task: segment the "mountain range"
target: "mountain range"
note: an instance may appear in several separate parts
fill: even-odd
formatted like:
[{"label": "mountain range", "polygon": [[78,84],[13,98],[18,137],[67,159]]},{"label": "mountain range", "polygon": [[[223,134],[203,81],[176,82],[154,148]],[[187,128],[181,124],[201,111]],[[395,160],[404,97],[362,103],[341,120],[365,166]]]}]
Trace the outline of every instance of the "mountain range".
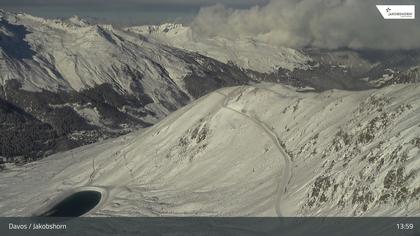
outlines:
[{"label": "mountain range", "polygon": [[143,26],[124,28],[116,28],[110,25],[92,25],[78,17],[62,20],[45,19],[22,13],[17,14],[0,11],[0,69],[1,73],[0,108],[1,131],[0,155],[13,160],[30,160],[107,138],[118,136],[139,128],[149,127],[170,113],[198,98],[219,88],[229,86],[271,82],[321,90],[333,89],[362,90],[397,83],[415,82],[419,80],[419,52],[381,52],[345,50],[294,49],[272,46],[250,39],[239,39],[235,41],[222,38],[203,38],[194,34],[190,27],[177,24],[165,24],[158,26]]},{"label": "mountain range", "polygon": [[52,207],[59,199],[84,190],[101,192],[102,200],[88,215],[95,216],[418,216],[420,212],[419,160],[420,150],[420,86],[420,51],[392,50],[388,51],[308,48],[294,49],[270,45],[247,38],[231,39],[198,35],[188,26],[177,24],[138,26],[123,28],[92,24],[78,17],[67,19],[45,19],[22,13],[18,14],[0,11],[0,169],[0,216],[23,216],[36,215]]}]

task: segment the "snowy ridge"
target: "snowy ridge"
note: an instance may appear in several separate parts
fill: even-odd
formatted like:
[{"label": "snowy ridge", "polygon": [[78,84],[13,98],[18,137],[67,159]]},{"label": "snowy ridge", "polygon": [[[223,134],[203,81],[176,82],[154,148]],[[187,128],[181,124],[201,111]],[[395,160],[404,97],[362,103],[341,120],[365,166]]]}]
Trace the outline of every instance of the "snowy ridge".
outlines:
[{"label": "snowy ridge", "polygon": [[219,37],[211,38],[203,38],[195,34],[190,27],[177,24],[166,23],[161,25],[143,26],[138,26],[126,28],[127,31],[137,33],[167,45],[185,49],[194,52],[210,57],[225,63],[231,62],[240,67],[264,73],[274,72],[280,68],[291,70],[297,69],[301,69],[305,70],[311,68],[308,64],[311,60],[311,58],[294,49],[274,46],[251,39],[242,39],[232,40]]},{"label": "snowy ridge", "polygon": [[[88,215],[125,216],[349,216],[420,216],[420,176],[420,129],[418,122],[420,116],[419,85],[405,85],[391,86],[378,90],[355,92],[332,90],[320,93],[298,92],[293,88],[270,84],[264,85],[227,88],[210,94],[177,111],[144,132],[137,132],[115,139],[51,156],[38,162],[0,172],[0,185],[2,189],[0,196],[0,213],[5,216],[30,215],[41,206],[46,208],[54,198],[66,192],[86,188],[96,188],[106,193],[106,197],[98,208]],[[25,194],[14,194],[23,190]]]},{"label": "snowy ridge", "polygon": [[[174,80],[179,79],[188,72],[182,70],[186,65],[181,65],[178,59],[163,49],[121,32],[108,25],[88,25],[74,17],[67,21],[44,19],[24,14],[6,15],[12,25],[8,27],[13,29],[14,25],[24,25],[28,33],[24,35],[21,43],[28,43],[34,54],[31,58],[25,58],[21,61],[6,63],[13,63],[18,67],[9,77],[16,78],[23,77],[24,83],[24,89],[38,91],[42,89],[54,91],[58,89],[73,89],[78,91],[105,83],[110,83],[117,87],[120,92],[132,93],[131,80],[130,75],[121,73],[127,67],[135,68],[142,73],[144,79],[150,81],[143,83],[148,86],[144,89],[153,90],[157,86],[168,86],[167,80],[171,80],[170,76],[165,77],[164,72],[156,68],[153,64],[162,63],[158,58],[151,58],[153,54],[158,54],[162,57],[168,56],[169,61],[168,66],[175,64],[179,70],[171,70]],[[27,67],[31,70],[17,70],[23,66]]]},{"label": "snowy ridge", "polygon": [[[186,93],[184,78],[194,73],[199,74],[208,69],[203,64],[204,57],[196,55],[195,61],[185,60],[186,54],[191,58],[192,54],[151,42],[135,34],[120,30],[110,25],[90,25],[85,21],[77,17],[73,17],[67,20],[45,19],[25,14],[15,14],[2,12],[1,34],[14,34],[20,36],[15,40],[14,45],[18,43],[26,50],[24,56],[15,54],[5,51],[6,46],[10,48],[11,44],[2,46],[2,62],[6,71],[0,78],[3,83],[11,79],[20,79],[23,83],[23,89],[30,91],[37,91],[46,90],[50,91],[67,90],[74,90],[79,91],[106,83],[113,85],[118,91],[124,94],[133,94],[133,81],[140,80],[144,90],[149,94],[158,89],[162,91],[169,90],[173,91],[180,90]],[[166,93],[155,99],[159,99],[168,101],[172,99]]]},{"label": "snowy ridge", "polygon": [[[224,86],[247,84],[251,79],[240,69],[201,55],[153,42],[140,35],[128,32],[110,25],[91,25],[76,16],[65,20],[44,19],[25,14],[15,14],[2,11],[0,23],[0,104],[5,99],[6,108],[18,109],[33,117],[34,124],[42,123],[53,130],[46,136],[40,136],[39,144],[49,143],[48,147],[36,145],[27,153],[19,152],[21,146],[34,146],[29,137],[24,144],[20,138],[9,137],[11,133],[19,131],[23,138],[29,136],[23,133],[35,128],[23,123],[18,125],[7,113],[0,113],[0,119],[6,119],[11,123],[0,127],[1,132],[0,139],[9,141],[0,143],[0,154],[8,157],[23,156],[42,156],[47,152],[54,152],[61,147],[68,148],[94,142],[99,139],[126,133],[135,128],[150,126],[170,113],[195,99]],[[25,125],[25,129],[18,128]]]}]

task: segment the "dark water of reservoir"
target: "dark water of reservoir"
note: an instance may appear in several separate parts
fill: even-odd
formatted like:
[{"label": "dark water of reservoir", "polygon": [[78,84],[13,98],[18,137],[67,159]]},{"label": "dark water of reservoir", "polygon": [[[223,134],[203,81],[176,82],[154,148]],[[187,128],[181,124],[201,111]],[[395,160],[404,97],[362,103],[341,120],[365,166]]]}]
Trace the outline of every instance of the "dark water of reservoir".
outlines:
[{"label": "dark water of reservoir", "polygon": [[46,212],[40,215],[42,217],[76,217],[81,216],[91,210],[100,202],[101,198],[101,193],[96,191],[82,191],[73,194],[69,196],[54,206]]}]

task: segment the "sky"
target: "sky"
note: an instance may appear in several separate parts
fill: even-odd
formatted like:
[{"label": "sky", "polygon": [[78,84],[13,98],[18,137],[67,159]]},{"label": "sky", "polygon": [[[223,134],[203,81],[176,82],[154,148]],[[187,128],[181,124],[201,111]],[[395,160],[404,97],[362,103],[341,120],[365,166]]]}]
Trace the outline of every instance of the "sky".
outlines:
[{"label": "sky", "polygon": [[67,18],[76,15],[103,23],[111,23],[119,25],[128,25],[157,24],[169,22],[178,22],[183,23],[190,22],[197,14],[202,7],[211,6],[217,4],[223,4],[227,7],[238,9],[244,9],[257,5],[262,5],[267,4],[269,0],[0,0],[0,8],[10,11],[17,12],[24,12],[38,16],[52,18]]},{"label": "sky", "polygon": [[194,34],[203,37],[247,38],[264,42],[269,44],[293,48],[312,47],[333,49],[340,48],[392,50],[397,49],[409,50],[414,49],[420,49],[420,13],[416,20],[384,20],[376,8],[376,4],[419,4],[420,0],[0,0],[0,7],[6,10],[26,12],[37,16],[54,18],[59,17],[66,18],[75,15],[101,23],[111,23],[117,25],[132,25],[157,24],[171,22],[184,23],[191,26]]},{"label": "sky", "polygon": [[192,25],[194,34],[204,37],[247,38],[265,42],[269,44],[295,48],[312,47],[334,49],[342,48],[388,50],[408,50],[420,48],[420,13],[415,20],[384,20],[375,5],[414,4],[420,4],[420,0],[271,0],[268,4],[247,9],[235,9],[220,5],[202,8],[199,13],[194,19]]}]

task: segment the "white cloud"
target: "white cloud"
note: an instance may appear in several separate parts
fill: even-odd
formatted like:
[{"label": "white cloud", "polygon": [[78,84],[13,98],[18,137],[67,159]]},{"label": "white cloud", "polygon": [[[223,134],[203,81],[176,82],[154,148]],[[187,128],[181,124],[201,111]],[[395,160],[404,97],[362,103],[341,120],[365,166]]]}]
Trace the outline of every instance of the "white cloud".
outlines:
[{"label": "white cloud", "polygon": [[384,20],[376,8],[375,4],[406,4],[413,3],[413,1],[400,1],[396,2],[368,0],[272,0],[268,5],[260,7],[256,6],[247,10],[230,9],[220,5],[203,8],[192,24],[193,30],[197,35],[220,36],[231,38],[243,37],[252,38],[277,45],[297,48],[308,46],[326,48],[338,48],[342,47],[380,49],[405,49],[420,48],[420,20]]}]

